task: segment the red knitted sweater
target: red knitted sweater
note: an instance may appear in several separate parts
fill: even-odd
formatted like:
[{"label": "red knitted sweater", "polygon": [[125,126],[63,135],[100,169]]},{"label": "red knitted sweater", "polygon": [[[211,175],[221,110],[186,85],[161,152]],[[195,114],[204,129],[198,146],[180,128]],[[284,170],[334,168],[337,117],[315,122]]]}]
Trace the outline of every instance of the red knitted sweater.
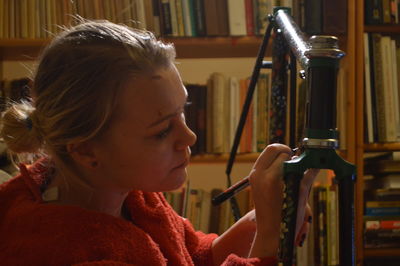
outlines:
[{"label": "red knitted sweater", "polygon": [[[0,260],[2,265],[71,265],[75,264],[90,265],[212,265],[211,243],[218,235],[195,232],[189,221],[176,214],[166,201],[161,193],[150,193],[139,191],[132,191],[128,196],[124,204],[132,215],[131,222],[102,213],[88,210],[73,206],[66,206],[44,203],[41,196],[41,191],[45,189],[47,168],[41,161],[28,168],[21,164],[21,174],[0,186]],[[245,259],[232,254],[225,260],[224,265],[276,265],[276,258],[259,258]]]}]

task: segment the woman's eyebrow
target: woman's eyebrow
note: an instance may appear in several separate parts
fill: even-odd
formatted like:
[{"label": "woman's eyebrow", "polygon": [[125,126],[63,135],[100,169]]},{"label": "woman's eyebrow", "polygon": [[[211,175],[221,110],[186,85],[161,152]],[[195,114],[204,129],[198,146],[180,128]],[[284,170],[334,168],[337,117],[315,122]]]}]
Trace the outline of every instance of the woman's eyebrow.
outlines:
[{"label": "woman's eyebrow", "polygon": [[161,123],[166,120],[175,116],[183,111],[185,106],[186,106],[188,98],[188,96],[186,93],[185,102],[182,106],[182,107],[177,108],[175,111],[161,118],[150,124],[147,128],[151,128]]},{"label": "woman's eyebrow", "polygon": [[151,128],[161,123],[166,120],[168,120],[168,119],[173,117],[180,113],[181,108],[178,108],[180,109],[176,111],[161,118],[152,123],[147,127],[150,128]]}]

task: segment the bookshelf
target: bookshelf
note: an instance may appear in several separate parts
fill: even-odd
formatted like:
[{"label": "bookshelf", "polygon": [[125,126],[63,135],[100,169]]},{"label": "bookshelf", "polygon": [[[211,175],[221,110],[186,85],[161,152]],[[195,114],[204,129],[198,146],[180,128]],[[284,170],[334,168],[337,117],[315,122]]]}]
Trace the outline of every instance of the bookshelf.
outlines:
[{"label": "bookshelf", "polygon": [[[256,57],[261,41],[262,41],[261,37],[247,36],[241,37],[208,37],[166,38],[160,38],[165,41],[174,43],[177,50],[177,58],[217,58],[250,57]],[[0,60],[25,60],[34,59],[40,51],[49,41],[48,39],[0,39]],[[192,53],[195,49],[196,53]]]},{"label": "bookshelf", "polygon": [[380,248],[378,249],[364,248],[363,241],[363,229],[364,199],[363,195],[364,187],[364,182],[363,178],[364,172],[364,163],[363,156],[365,152],[400,151],[400,143],[393,142],[391,143],[366,143],[364,136],[364,88],[364,48],[363,33],[370,33],[395,34],[400,34],[400,25],[387,24],[379,25],[365,25],[365,16],[364,12],[365,8],[365,0],[357,0],[353,2],[357,7],[349,16],[354,16],[355,24],[355,36],[356,42],[362,49],[357,49],[355,55],[355,65],[356,63],[355,76],[356,110],[356,127],[355,136],[356,140],[355,145],[357,172],[356,197],[356,237],[357,259],[357,265],[363,265],[363,260],[369,258],[378,258],[383,259],[391,257],[395,257],[399,258],[400,254],[400,248]]}]

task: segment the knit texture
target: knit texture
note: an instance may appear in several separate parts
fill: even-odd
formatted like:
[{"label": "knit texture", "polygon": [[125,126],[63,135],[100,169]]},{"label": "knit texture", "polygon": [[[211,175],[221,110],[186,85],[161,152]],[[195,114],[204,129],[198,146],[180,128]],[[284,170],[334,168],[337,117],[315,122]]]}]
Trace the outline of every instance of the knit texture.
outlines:
[{"label": "knit texture", "polygon": [[[0,260],[2,265],[159,265],[212,265],[211,243],[218,235],[195,232],[189,221],[179,216],[166,201],[162,193],[154,193],[138,191],[131,191],[124,203],[132,221],[127,221],[110,215],[73,206],[44,203],[41,194],[47,182],[47,169],[45,161],[41,160],[30,167],[21,164],[21,174],[0,186]],[[276,258],[242,258],[231,253],[222,265],[276,265]]]}]

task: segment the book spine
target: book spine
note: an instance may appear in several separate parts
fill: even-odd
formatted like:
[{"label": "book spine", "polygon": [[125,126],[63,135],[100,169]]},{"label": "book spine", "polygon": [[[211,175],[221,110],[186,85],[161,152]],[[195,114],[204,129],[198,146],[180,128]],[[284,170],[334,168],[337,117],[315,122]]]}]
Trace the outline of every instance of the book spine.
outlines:
[{"label": "book spine", "polygon": [[382,0],[382,7],[383,19],[383,23],[391,23],[391,15],[390,0]]},{"label": "book spine", "polygon": [[168,0],[161,0],[160,3],[160,15],[161,33],[164,35],[169,36],[167,35],[172,35],[173,31],[172,28],[171,19],[170,4]]},{"label": "book spine", "polygon": [[178,23],[177,15],[176,4],[176,0],[169,0],[170,16],[171,20],[172,32],[172,36],[179,36]]},{"label": "book spine", "polygon": [[305,3],[305,32],[311,35],[314,35],[321,34],[323,29],[322,28],[323,22],[322,24],[323,19],[322,10],[322,1],[320,0],[307,0]]},{"label": "book spine", "polygon": [[183,18],[184,27],[185,35],[186,36],[190,37],[193,36],[192,29],[192,24],[190,9],[190,5],[189,1],[191,0],[182,0]]},{"label": "book spine", "polygon": [[175,0],[176,8],[176,13],[178,29],[178,35],[181,36],[185,36],[185,27],[184,22],[182,0]]},{"label": "book spine", "polygon": [[345,34],[347,31],[347,0],[338,0],[334,1],[330,0],[324,0],[322,4],[323,29],[321,30],[325,33],[334,34]]},{"label": "book spine", "polygon": [[204,0],[193,0],[193,8],[195,21],[196,31],[196,36],[206,36],[205,14],[204,5]]},{"label": "book spine", "polygon": [[400,215],[400,207],[366,207],[365,210],[365,215],[373,216],[377,216],[394,215]]},{"label": "book spine", "polygon": [[400,207],[400,201],[366,201],[366,207]]},{"label": "book spine", "polygon": [[254,21],[253,4],[253,0],[245,0],[245,9],[246,27],[246,31],[248,36],[253,36],[255,32]]},{"label": "book spine", "polygon": [[228,0],[228,13],[229,21],[230,35],[233,36],[243,36],[247,35],[246,26],[246,19],[245,4],[244,0]]},{"label": "book spine", "polygon": [[227,0],[216,0],[217,13],[218,27],[219,36],[228,36],[229,34],[229,26],[228,11]]},{"label": "book spine", "polygon": [[217,4],[215,0],[204,0],[204,9],[206,10],[205,15],[206,32],[207,36],[218,36],[219,34],[218,16],[217,9]]},{"label": "book spine", "polygon": [[379,24],[383,23],[382,5],[380,0],[366,0],[365,3],[365,23],[369,25]]}]

